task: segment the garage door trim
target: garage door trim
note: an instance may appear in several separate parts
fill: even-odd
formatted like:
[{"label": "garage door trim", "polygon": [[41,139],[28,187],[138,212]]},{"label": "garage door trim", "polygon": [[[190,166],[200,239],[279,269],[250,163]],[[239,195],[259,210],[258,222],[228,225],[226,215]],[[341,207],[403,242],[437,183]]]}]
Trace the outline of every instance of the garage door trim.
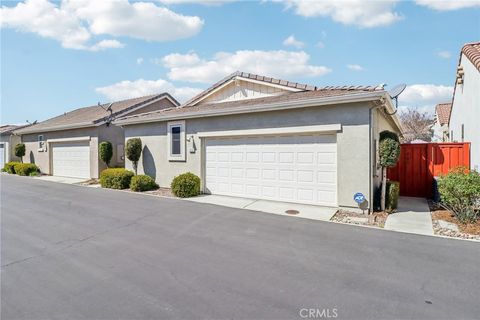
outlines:
[{"label": "garage door trim", "polygon": [[47,143],[68,142],[73,142],[86,141],[90,141],[91,139],[91,137],[89,136],[84,136],[84,137],[66,138],[51,139],[47,139]]},{"label": "garage door trim", "polygon": [[286,134],[319,133],[323,133],[341,131],[341,124],[331,124],[327,125],[300,126],[290,127],[279,127],[275,128],[253,129],[240,130],[218,131],[202,132],[198,132],[198,137],[203,138],[226,137],[251,136],[277,135]]}]

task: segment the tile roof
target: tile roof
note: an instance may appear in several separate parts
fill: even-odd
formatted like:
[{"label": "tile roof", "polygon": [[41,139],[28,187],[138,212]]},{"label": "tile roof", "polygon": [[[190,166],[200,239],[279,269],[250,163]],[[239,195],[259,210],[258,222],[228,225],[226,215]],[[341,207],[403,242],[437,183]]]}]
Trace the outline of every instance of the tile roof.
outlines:
[{"label": "tile roof", "polygon": [[477,43],[468,43],[463,46],[461,51],[472,63],[480,72],[480,42],[475,42]]},{"label": "tile roof", "polygon": [[11,134],[14,130],[22,128],[29,126],[29,124],[25,125],[4,125],[0,126],[0,135],[4,135]]},{"label": "tile roof", "polygon": [[220,86],[226,83],[236,77],[240,77],[264,82],[283,86],[304,91],[329,90],[361,90],[372,91],[378,89],[377,87],[369,86],[335,86],[319,87],[311,85],[288,81],[286,80],[278,79],[240,71],[237,71],[233,73],[222,79],[192,98],[183,105],[188,107],[201,98],[213,91]]},{"label": "tile roof", "polygon": [[450,112],[451,114],[452,107],[452,103],[440,103],[442,104],[437,104],[435,108],[436,112],[437,119],[441,126],[442,125],[449,124]]},{"label": "tile roof", "polygon": [[348,89],[319,89],[312,91],[307,91],[295,92],[279,95],[253,99],[232,101],[228,102],[204,104],[205,105],[185,106],[178,108],[171,108],[135,115],[122,117],[116,120],[121,123],[142,121],[151,121],[160,120],[165,117],[172,116],[179,116],[183,114],[210,111],[214,111],[235,110],[235,108],[248,107],[252,107],[252,111],[254,111],[254,107],[261,106],[266,106],[270,104],[281,103],[285,103],[313,99],[327,97],[338,97],[348,95],[357,94],[375,91],[383,92],[383,90],[371,90],[371,87],[361,87],[359,90],[348,86]]},{"label": "tile roof", "polygon": [[[109,107],[110,103],[105,103],[100,106],[96,105],[81,108],[65,113],[61,115],[38,123],[24,130],[20,130],[19,133],[36,132],[41,132],[50,130],[74,128],[80,126],[93,126],[107,120],[110,116],[110,112],[104,110]],[[176,100],[167,93],[161,93],[163,94],[158,94],[134,98],[111,103],[112,116],[117,117],[142,105],[160,98],[163,97],[167,97],[176,102]]]}]

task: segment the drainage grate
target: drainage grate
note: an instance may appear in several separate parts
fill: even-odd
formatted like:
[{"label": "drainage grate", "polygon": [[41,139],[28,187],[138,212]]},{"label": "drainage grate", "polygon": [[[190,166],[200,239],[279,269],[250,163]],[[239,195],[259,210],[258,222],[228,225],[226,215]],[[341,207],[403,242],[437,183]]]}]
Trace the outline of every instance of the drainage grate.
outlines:
[{"label": "drainage grate", "polygon": [[285,212],[286,214],[295,215],[299,214],[299,211],[297,210],[289,209],[291,210],[286,210]]}]

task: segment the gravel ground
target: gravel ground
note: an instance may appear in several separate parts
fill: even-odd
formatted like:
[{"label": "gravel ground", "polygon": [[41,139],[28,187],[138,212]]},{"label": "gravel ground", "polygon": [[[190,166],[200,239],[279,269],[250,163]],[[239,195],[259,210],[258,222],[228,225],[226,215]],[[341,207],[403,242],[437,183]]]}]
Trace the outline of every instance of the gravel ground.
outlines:
[{"label": "gravel ground", "polygon": [[383,212],[376,212],[370,215],[365,215],[345,210],[338,210],[336,214],[330,219],[335,222],[347,223],[350,224],[372,226],[382,228],[384,227],[385,222],[388,215]]},{"label": "gravel ground", "polygon": [[[437,205],[431,201],[429,201],[434,232],[437,235],[466,239],[480,240],[480,219],[475,223],[468,224],[464,224],[460,223],[456,217],[449,211]],[[449,224],[451,226],[455,225],[457,230],[453,230],[453,228],[448,228]]]}]

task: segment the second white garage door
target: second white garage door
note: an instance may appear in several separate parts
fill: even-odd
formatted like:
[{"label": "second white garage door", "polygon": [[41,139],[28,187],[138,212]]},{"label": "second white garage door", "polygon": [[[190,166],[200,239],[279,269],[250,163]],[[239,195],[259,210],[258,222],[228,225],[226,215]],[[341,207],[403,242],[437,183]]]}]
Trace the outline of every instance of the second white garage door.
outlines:
[{"label": "second white garage door", "polygon": [[53,175],[57,176],[81,178],[90,178],[90,150],[89,141],[84,141],[80,142],[52,143],[52,163]]},{"label": "second white garage door", "polygon": [[6,155],[5,144],[1,143],[3,144],[0,144],[0,168],[4,168],[4,167],[6,160]]},{"label": "second white garage door", "polygon": [[206,139],[206,190],[214,194],[313,204],[332,206],[337,206],[337,176],[336,135],[298,135],[294,136],[276,136],[210,139]]}]

